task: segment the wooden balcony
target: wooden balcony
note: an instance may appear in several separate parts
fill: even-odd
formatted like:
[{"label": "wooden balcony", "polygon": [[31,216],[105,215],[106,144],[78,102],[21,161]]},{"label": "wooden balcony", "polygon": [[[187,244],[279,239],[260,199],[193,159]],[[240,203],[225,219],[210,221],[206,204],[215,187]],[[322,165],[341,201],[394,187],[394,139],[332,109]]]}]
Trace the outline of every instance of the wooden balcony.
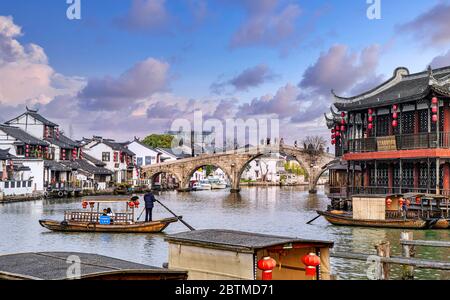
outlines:
[{"label": "wooden balcony", "polygon": [[404,134],[395,136],[373,137],[349,140],[348,144],[345,150],[345,153],[361,153],[372,152],[391,151],[406,150],[429,149],[435,149],[439,148],[444,149],[450,149],[450,132],[440,132],[439,135],[435,132],[433,133]]}]

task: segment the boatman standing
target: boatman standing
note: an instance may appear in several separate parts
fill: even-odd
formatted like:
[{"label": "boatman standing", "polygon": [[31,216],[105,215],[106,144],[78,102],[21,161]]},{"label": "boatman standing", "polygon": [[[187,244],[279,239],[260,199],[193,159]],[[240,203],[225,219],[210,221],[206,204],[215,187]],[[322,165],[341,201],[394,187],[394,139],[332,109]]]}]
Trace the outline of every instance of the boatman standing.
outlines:
[{"label": "boatman standing", "polygon": [[147,222],[151,222],[152,220],[152,210],[154,206],[154,203],[156,200],[152,192],[148,191],[144,196],[144,200],[145,204],[146,214],[145,221]]}]

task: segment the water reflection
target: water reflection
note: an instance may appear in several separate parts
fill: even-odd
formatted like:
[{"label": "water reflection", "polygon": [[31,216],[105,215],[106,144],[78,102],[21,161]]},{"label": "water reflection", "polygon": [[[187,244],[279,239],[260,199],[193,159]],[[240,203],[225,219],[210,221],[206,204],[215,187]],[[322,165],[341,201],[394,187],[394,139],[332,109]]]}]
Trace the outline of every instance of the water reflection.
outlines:
[{"label": "water reflection", "polygon": [[[244,188],[240,194],[231,194],[225,190],[220,190],[186,193],[166,192],[156,196],[175,212],[183,216],[185,221],[197,229],[212,228],[221,228],[299,237],[331,240],[335,242],[334,250],[367,253],[375,253],[374,245],[383,240],[390,240],[394,255],[400,255],[399,241],[400,230],[332,226],[320,217],[310,225],[304,224],[316,216],[316,210],[327,208],[328,200],[321,190],[317,195],[309,195],[305,188],[295,187]],[[167,261],[168,252],[167,245],[164,241],[164,234],[130,234],[78,233],[53,233],[39,226],[38,220],[43,218],[52,219],[62,219],[66,209],[81,209],[80,199],[50,199],[30,202],[0,205],[0,254],[33,251],[76,251],[102,254],[137,262],[158,266]],[[332,259],[333,273],[338,274],[343,279],[366,279],[368,264],[364,262]],[[440,260],[449,260],[449,249],[423,247],[417,250],[417,257]],[[446,231],[414,231],[414,239],[450,240],[450,232]],[[419,278],[448,279],[448,273],[435,271],[419,270],[415,273]],[[165,233],[169,234],[189,230],[179,222],[168,227]],[[163,207],[156,205],[154,211],[155,219],[171,216]],[[123,204],[113,204],[112,210],[124,210]],[[400,272],[399,268],[395,268],[393,276],[399,276]]]}]

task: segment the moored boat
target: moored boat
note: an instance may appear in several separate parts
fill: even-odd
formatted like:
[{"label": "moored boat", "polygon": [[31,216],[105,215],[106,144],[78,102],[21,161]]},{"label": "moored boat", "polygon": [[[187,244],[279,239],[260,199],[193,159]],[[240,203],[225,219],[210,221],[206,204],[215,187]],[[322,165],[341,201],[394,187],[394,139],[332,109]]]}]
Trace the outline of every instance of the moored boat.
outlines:
[{"label": "moored boat", "polygon": [[354,219],[352,213],[338,213],[335,211],[317,211],[317,213],[325,218],[329,222],[334,225],[345,226],[375,227],[391,228],[414,229],[422,229],[427,227],[427,221],[418,219],[407,220],[399,219],[375,220]]},{"label": "moored boat", "polygon": [[[129,197],[110,197],[99,196],[86,198],[82,200],[83,211],[67,211],[65,212],[63,221],[49,220],[39,220],[40,225],[52,231],[69,232],[96,232],[119,233],[157,233],[161,232],[171,224],[180,220],[181,216],[146,222],[135,221],[135,214],[134,210],[139,207],[139,202],[136,196],[132,202]],[[113,214],[100,213],[100,205],[113,203],[122,203],[126,205],[126,210],[123,212],[117,212]],[[88,204],[90,207],[90,212],[87,208]]]},{"label": "moored boat", "polygon": [[352,207],[352,211],[337,210],[330,209],[327,211],[316,211],[319,215],[323,216],[326,220],[334,225],[349,226],[377,227],[411,229],[448,229],[450,224],[448,216],[449,208],[448,199],[441,195],[424,194],[414,193],[405,193],[407,194],[384,195],[356,195],[351,198]]}]

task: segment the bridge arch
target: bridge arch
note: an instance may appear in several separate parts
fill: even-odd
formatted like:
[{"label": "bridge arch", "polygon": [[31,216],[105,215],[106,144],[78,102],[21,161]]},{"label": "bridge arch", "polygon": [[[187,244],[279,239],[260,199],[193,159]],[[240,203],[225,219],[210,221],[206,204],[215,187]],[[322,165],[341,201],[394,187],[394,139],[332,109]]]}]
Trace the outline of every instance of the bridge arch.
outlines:
[{"label": "bridge arch", "polygon": [[[302,155],[298,155],[296,152],[294,156],[292,152],[293,151],[287,151],[282,148],[281,147],[279,151],[266,153],[262,152],[257,154],[253,156],[249,159],[241,166],[239,171],[237,180],[239,183],[237,189],[240,189],[240,181],[244,172],[246,168],[251,162],[264,156],[265,155],[275,153],[279,153],[279,154],[293,157],[295,161],[297,161],[302,168],[305,172],[305,174],[309,179],[311,176],[311,167],[308,163],[309,159],[308,159]],[[313,184],[313,189],[310,188],[311,191],[315,190],[319,176],[315,181],[314,186]],[[297,149],[294,151],[301,151],[301,149]]]},{"label": "bridge arch", "polygon": [[205,162],[203,163],[199,163],[188,169],[187,173],[186,171],[186,176],[183,181],[188,183],[188,187],[182,187],[186,189],[190,187],[189,186],[190,181],[194,173],[201,168],[203,168],[209,166],[222,170],[226,176],[230,184],[232,184],[233,180],[232,176],[230,174],[230,170],[228,170],[227,166],[224,166],[219,163],[215,163]]}]

